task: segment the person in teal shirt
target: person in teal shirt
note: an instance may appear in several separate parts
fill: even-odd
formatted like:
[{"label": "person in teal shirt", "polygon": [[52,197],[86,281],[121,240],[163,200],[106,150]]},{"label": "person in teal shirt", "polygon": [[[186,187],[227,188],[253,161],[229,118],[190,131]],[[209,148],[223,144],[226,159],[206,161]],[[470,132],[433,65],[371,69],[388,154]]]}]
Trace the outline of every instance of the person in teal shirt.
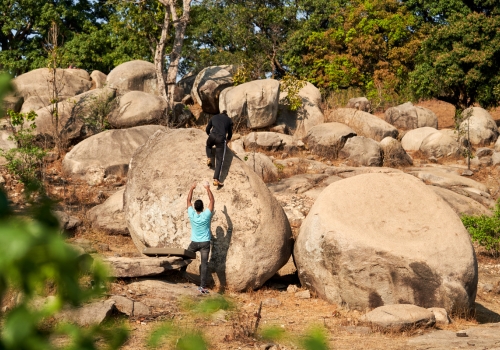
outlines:
[{"label": "person in teal shirt", "polygon": [[191,242],[187,250],[194,252],[200,251],[201,257],[200,277],[201,281],[198,289],[201,294],[209,294],[209,292],[206,288],[206,283],[208,272],[208,259],[210,251],[211,230],[210,229],[211,219],[213,215],[214,207],[214,198],[208,183],[204,185],[210,200],[208,208],[204,210],[204,205],[202,200],[196,200],[193,207],[192,200],[193,190],[197,187],[196,181],[191,187],[187,199],[187,208],[191,226]]}]

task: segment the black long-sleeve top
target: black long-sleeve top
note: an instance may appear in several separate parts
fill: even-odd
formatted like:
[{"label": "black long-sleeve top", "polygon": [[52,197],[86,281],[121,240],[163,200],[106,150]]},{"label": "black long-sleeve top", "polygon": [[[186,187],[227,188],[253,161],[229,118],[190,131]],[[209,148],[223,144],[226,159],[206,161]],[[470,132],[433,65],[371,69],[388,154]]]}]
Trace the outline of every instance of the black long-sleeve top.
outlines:
[{"label": "black long-sleeve top", "polygon": [[[206,131],[207,135],[214,134],[219,136],[223,136],[228,141],[230,141],[232,137],[232,132],[233,122],[231,118],[229,118],[227,114],[221,113],[223,114],[218,114],[213,116],[206,127]],[[227,138],[225,137],[227,133]]]}]

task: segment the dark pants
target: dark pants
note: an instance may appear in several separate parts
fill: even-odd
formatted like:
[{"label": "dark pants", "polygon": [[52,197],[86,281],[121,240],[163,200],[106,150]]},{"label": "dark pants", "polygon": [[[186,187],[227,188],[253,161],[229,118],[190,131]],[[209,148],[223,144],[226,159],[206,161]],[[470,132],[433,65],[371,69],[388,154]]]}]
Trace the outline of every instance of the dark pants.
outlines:
[{"label": "dark pants", "polygon": [[216,149],[216,153],[215,170],[213,178],[219,180],[220,178],[220,174],[225,155],[226,149],[226,142],[225,137],[217,135],[210,134],[207,140],[206,145],[206,150],[207,158],[211,158],[212,152],[212,148],[215,144]]},{"label": "dark pants", "polygon": [[210,241],[204,242],[194,242],[192,241],[187,249],[188,250],[194,252],[200,251],[201,256],[200,277],[201,281],[200,283],[200,287],[205,288],[206,284],[208,269],[208,259],[210,251]]}]

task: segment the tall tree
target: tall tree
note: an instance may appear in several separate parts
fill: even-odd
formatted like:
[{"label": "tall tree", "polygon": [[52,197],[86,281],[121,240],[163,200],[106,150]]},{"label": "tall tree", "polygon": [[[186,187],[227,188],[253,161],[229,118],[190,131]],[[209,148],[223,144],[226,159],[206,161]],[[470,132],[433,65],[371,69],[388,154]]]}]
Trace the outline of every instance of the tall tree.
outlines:
[{"label": "tall tree", "polygon": [[395,89],[402,84],[407,73],[412,69],[413,58],[419,47],[420,35],[414,30],[415,18],[399,0],[378,0],[370,1],[360,0],[348,1],[308,0],[300,3],[304,14],[303,23],[288,40],[288,50],[285,55],[285,62],[292,72],[301,78],[309,81],[326,90],[334,90],[357,86],[365,90],[383,86],[387,89]]},{"label": "tall tree", "polygon": [[41,2],[36,0],[0,0],[0,68],[16,75],[23,73],[31,69],[42,67],[46,64],[45,55],[43,49],[43,43],[52,22],[56,22],[59,26],[61,33],[65,41],[70,40],[74,34],[82,32],[85,26],[89,24],[95,24],[103,20],[103,14],[99,5],[102,1],[81,0],[77,1],[67,0],[50,0]]},{"label": "tall tree", "polygon": [[[437,1],[427,9],[427,14],[424,18],[433,25],[429,32],[429,36],[423,43],[416,68],[411,74],[411,85],[419,98],[436,98],[451,103],[459,109],[464,109],[476,103],[486,108],[496,106],[500,100],[500,34],[498,30],[500,26],[500,1],[496,0],[481,1],[477,0],[465,1],[454,0],[449,4],[445,1]],[[408,5],[416,12],[424,11],[420,8],[426,6],[426,2],[418,2],[414,0],[408,1]]]}]

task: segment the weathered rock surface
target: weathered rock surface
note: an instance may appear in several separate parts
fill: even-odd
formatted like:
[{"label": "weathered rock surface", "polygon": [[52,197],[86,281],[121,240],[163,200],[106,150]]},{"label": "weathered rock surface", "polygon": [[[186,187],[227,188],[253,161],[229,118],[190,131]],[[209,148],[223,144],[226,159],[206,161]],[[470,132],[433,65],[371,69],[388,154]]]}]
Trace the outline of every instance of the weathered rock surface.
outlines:
[{"label": "weathered rock surface", "polygon": [[309,131],[304,139],[304,141],[312,152],[322,155],[329,156],[333,158],[337,158],[339,152],[344,146],[348,139],[356,136],[356,132],[345,124],[333,122],[313,126]]},{"label": "weathered rock surface", "polygon": [[471,144],[482,146],[489,145],[496,142],[499,133],[495,122],[489,113],[484,109],[480,107],[470,107],[462,112],[462,118],[466,118],[460,125],[460,129],[465,135],[462,136],[462,140],[466,139],[469,134]]},{"label": "weathered rock surface", "polygon": [[406,130],[410,130],[425,127],[431,127],[437,129],[438,127],[438,119],[435,113],[426,108],[418,106],[414,106],[411,102],[407,102],[398,106],[392,107],[386,110],[384,115],[385,121],[399,129]]},{"label": "weathered rock surface", "polygon": [[423,127],[408,131],[403,137],[401,141],[403,147],[405,151],[416,151],[420,150],[420,146],[422,145],[423,140],[433,133],[438,133],[439,131],[437,129],[429,127]]},{"label": "weathered rock surface", "polygon": [[344,147],[339,152],[339,159],[346,159],[348,164],[352,166],[382,166],[383,160],[382,151],[378,142],[372,139],[361,136],[355,136],[350,138],[346,141]]},{"label": "weathered rock surface", "polygon": [[[15,141],[8,139],[12,135],[10,131],[0,129],[0,149],[7,151],[9,150],[17,147],[17,145]],[[6,164],[6,161],[4,157],[0,157],[0,165]]]},{"label": "weathered rock surface", "polygon": [[274,132],[252,132],[247,135],[243,140],[244,145],[246,149],[260,149],[271,150],[275,151],[278,150],[282,150],[286,152],[292,152],[297,150],[297,142],[292,136]]},{"label": "weathered rock surface", "polygon": [[[209,267],[216,284],[239,291],[258,288],[287,262],[291,252],[291,230],[283,210],[262,181],[246,164],[227,150],[221,178],[225,185],[216,192],[215,211],[211,224],[213,236],[213,245]],[[206,136],[203,131],[196,129],[177,129],[167,133],[159,131],[153,136],[135,154],[130,163],[127,186],[124,197],[124,207],[129,230],[135,244],[141,251],[144,246],[155,247],[166,245],[175,248],[186,248],[190,241],[190,225],[186,208],[187,191],[193,182],[212,178],[214,171],[206,167],[204,151]],[[207,203],[206,191],[199,185],[194,192],[194,198],[202,198]],[[188,271],[197,271],[197,266],[190,265]],[[170,157],[165,157],[165,149],[169,149]]]},{"label": "weathered rock surface", "polygon": [[454,171],[451,169],[449,170],[441,168],[427,167],[422,168],[415,168],[409,169],[409,174],[413,175],[424,181],[429,184],[446,188],[451,189],[455,187],[471,187],[484,192],[488,192],[488,189],[485,185],[467,177],[461,176],[457,173],[458,169]]},{"label": "weathered rock surface", "polygon": [[398,130],[393,126],[381,119],[369,113],[350,108],[341,108],[331,111],[326,121],[329,122],[336,122],[345,124],[354,130],[358,136],[362,136],[373,139],[377,141],[380,141],[386,137],[390,137],[397,138],[398,134]]},{"label": "weathered rock surface", "polygon": [[233,152],[233,153],[237,154],[244,153],[246,152],[244,148],[243,140],[242,139],[238,139],[230,142],[229,146]]},{"label": "weathered rock surface", "polygon": [[205,113],[215,114],[219,113],[219,96],[223,90],[233,85],[233,75],[235,71],[235,67],[232,65],[225,65],[221,66],[212,66],[205,68],[197,75],[192,87],[191,94],[195,102],[199,104]]},{"label": "weathered rock surface", "polygon": [[65,230],[70,231],[75,229],[82,224],[82,221],[78,218],[70,215],[65,212],[61,211],[54,211],[53,213],[57,218],[59,222],[61,230]]},{"label": "weathered rock surface", "polygon": [[500,152],[500,138],[498,139],[497,140],[494,146],[494,151],[496,152]]},{"label": "weathered rock surface", "polygon": [[159,96],[158,90],[156,73],[155,68],[153,63],[140,60],[134,60],[119,65],[112,70],[108,75],[106,79],[106,85],[110,88],[117,90],[117,94],[122,95],[130,91],[141,91]]},{"label": "weathered rock surface", "polygon": [[[61,102],[58,104],[59,126],[59,133],[62,139],[70,142],[82,139],[90,135],[94,132],[84,127],[84,119],[89,117],[89,115],[95,111],[95,103],[106,103],[115,97],[115,90],[108,88],[101,88],[88,91]],[[37,126],[35,133],[44,140],[52,141],[56,133],[52,115],[54,109],[54,105],[50,105],[42,108],[36,111],[37,115],[35,121]]]},{"label": "weathered rock surface", "polygon": [[278,170],[269,157],[264,154],[256,152],[247,152],[243,153],[238,153],[237,156],[247,164],[264,182],[268,182],[275,181],[278,177]]},{"label": "weathered rock surface", "polygon": [[[16,95],[24,97],[24,103],[20,112],[28,112],[31,110],[37,110],[50,104],[51,97],[50,93],[51,89],[49,82],[51,74],[48,68],[40,68],[20,75],[13,80],[16,92]],[[85,70],[77,69],[56,69],[56,77],[59,100],[63,100],[87,91],[91,88],[92,83],[89,75]]]},{"label": "weathered rock surface", "polygon": [[16,113],[20,111],[24,102],[24,98],[21,96],[9,95],[5,97],[4,97],[2,101],[1,101],[4,111],[1,112],[0,117],[4,117],[3,113],[9,110],[13,110]]},{"label": "weathered rock surface", "polygon": [[372,325],[387,328],[395,328],[399,329],[409,327],[429,327],[434,325],[436,321],[434,313],[424,308],[415,305],[407,304],[395,304],[393,305],[386,305],[378,307],[371,311],[361,317],[361,321],[369,323]]},{"label": "weathered rock surface", "polygon": [[458,156],[459,152],[459,143],[453,138],[447,134],[439,132],[433,133],[427,136],[422,142],[420,149],[421,152],[428,157],[442,158],[443,157],[454,157]]},{"label": "weathered rock surface", "polygon": [[448,325],[450,322],[447,311],[443,308],[429,308],[426,310],[428,310],[434,314],[436,321],[436,325]]},{"label": "weathered rock surface", "polygon": [[365,97],[359,97],[355,98],[350,98],[346,107],[355,109],[360,110],[366,112],[370,112],[371,110],[371,104],[369,100]]},{"label": "weathered rock surface", "polygon": [[123,206],[123,197],[124,189],[120,189],[120,190],[111,195],[105,202],[92,208],[88,211],[87,216],[93,228],[110,234],[125,235],[129,234],[124,215]]},{"label": "weathered rock surface", "polygon": [[451,190],[437,186],[431,186],[430,188],[437,194],[443,198],[459,216],[464,215],[491,215],[491,211],[486,208],[486,207],[470,197],[459,194]]},{"label": "weathered rock surface", "polygon": [[279,114],[276,121],[276,125],[285,125],[291,132],[296,139],[300,139],[306,136],[310,129],[316,125],[324,123],[325,120],[324,115],[320,107],[321,101],[321,93],[313,84],[306,82],[305,86],[299,90],[298,95],[301,99],[303,105],[296,111],[291,111],[285,102],[286,100],[287,92],[280,92],[279,101]]},{"label": "weathered rock surface", "polygon": [[94,70],[90,75],[90,77],[92,81],[95,88],[103,88],[106,84],[107,75],[98,70]]},{"label": "weathered rock surface", "polygon": [[378,174],[374,173],[356,176],[332,183],[320,194],[302,225],[294,249],[294,257],[302,284],[322,298],[334,303],[347,305],[356,309],[372,308],[388,304],[409,303],[424,307],[442,307],[448,310],[460,310],[473,307],[477,288],[477,263],[468,232],[464,228],[460,219],[449,205],[422,182],[409,175],[401,173]]},{"label": "weathered rock surface", "polygon": [[492,165],[494,166],[500,164],[500,152],[495,152],[492,156]]},{"label": "weathered rock surface", "polygon": [[126,277],[141,277],[158,275],[170,270],[179,269],[188,266],[191,260],[185,260],[180,257],[139,257],[135,258],[123,257],[106,257],[102,260],[110,267],[110,277],[117,277],[121,278]]},{"label": "weathered rock surface", "polygon": [[400,166],[406,166],[413,165],[413,160],[406,152],[399,141],[391,137],[385,137],[379,144],[383,154],[383,162],[385,166],[391,166],[395,167]]},{"label": "weathered rock surface", "polygon": [[242,118],[246,119],[247,126],[251,129],[261,128],[272,125],[276,120],[277,115],[280,90],[280,84],[277,80],[271,79],[263,79],[248,82],[237,86],[224,89],[221,93],[219,99],[219,111],[227,110],[228,116],[235,120]]},{"label": "weathered rock surface", "polygon": [[478,349],[488,349],[493,350],[498,349],[498,335],[500,332],[500,322],[491,324],[479,325],[473,328],[469,328],[462,331],[468,336],[464,337],[457,337],[457,332],[448,330],[440,330],[429,333],[410,339],[407,344],[411,347],[415,347],[417,349],[440,350],[473,348]]},{"label": "weathered rock surface", "polygon": [[164,126],[149,125],[127,129],[115,130],[107,130],[91,137],[77,144],[71,151],[66,154],[62,163],[64,171],[73,177],[82,179],[98,183],[106,176],[113,174],[119,176],[126,176],[130,160],[136,149],[147,141],[149,137],[158,130],[166,130]]},{"label": "weathered rock surface", "polygon": [[162,118],[165,118],[165,113],[167,106],[166,100],[158,96],[140,91],[131,91],[124,94],[120,99],[118,107],[109,119],[110,125],[114,128],[128,128],[136,126],[154,124],[159,124]]},{"label": "weathered rock surface", "polygon": [[103,322],[111,313],[114,307],[115,301],[111,300],[104,301],[100,301],[87,304],[77,309],[71,309],[65,310],[61,312],[55,316],[58,321],[63,321],[76,324],[80,326],[87,326],[95,324],[99,324]]},{"label": "weathered rock surface", "polygon": [[126,286],[127,291],[131,291],[136,296],[146,296],[146,298],[141,298],[143,303],[149,306],[156,306],[154,300],[175,301],[182,298],[199,295],[196,289],[196,287],[191,284],[177,283],[161,280],[148,279],[131,283]]}]

